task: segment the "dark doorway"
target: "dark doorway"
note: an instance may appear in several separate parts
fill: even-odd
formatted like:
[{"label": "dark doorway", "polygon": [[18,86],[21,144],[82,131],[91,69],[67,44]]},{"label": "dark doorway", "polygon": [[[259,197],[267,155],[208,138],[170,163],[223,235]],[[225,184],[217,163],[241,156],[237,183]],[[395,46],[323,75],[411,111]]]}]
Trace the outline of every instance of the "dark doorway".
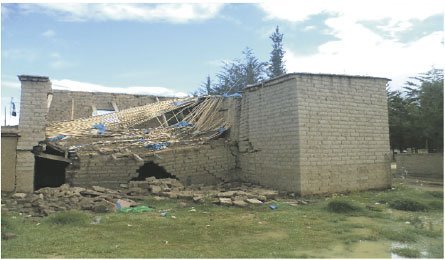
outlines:
[{"label": "dark doorway", "polygon": [[37,190],[44,187],[58,187],[65,183],[65,169],[68,163],[60,161],[53,160],[37,157],[35,157],[35,168],[34,185],[34,189]]},{"label": "dark doorway", "polygon": [[152,162],[147,162],[149,163],[145,163],[140,169],[136,171],[139,173],[138,177],[132,179],[132,181],[142,181],[149,177],[155,177],[156,179],[171,178],[178,179],[173,175],[169,173],[162,167]]}]

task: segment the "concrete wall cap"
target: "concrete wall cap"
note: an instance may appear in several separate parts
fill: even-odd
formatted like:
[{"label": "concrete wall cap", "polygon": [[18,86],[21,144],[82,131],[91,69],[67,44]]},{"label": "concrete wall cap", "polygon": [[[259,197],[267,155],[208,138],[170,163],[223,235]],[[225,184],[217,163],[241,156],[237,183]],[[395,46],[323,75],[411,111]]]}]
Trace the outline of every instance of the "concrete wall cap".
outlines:
[{"label": "concrete wall cap", "polygon": [[45,76],[26,75],[18,75],[19,80],[21,81],[25,81],[42,82],[47,82],[49,81],[49,77]]}]

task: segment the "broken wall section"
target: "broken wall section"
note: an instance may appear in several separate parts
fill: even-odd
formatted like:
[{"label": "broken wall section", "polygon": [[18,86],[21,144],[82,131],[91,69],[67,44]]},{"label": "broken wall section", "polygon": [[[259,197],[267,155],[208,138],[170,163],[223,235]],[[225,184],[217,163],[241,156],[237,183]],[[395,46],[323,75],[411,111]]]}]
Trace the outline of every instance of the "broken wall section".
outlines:
[{"label": "broken wall section", "polygon": [[67,183],[75,186],[86,187],[90,187],[94,185],[98,185],[109,188],[118,188],[120,184],[128,183],[132,179],[138,176],[138,170],[147,162],[152,162],[159,166],[164,168],[168,173],[178,178],[180,182],[186,185],[197,184],[203,184],[208,185],[232,179],[231,171],[235,168],[235,157],[230,151],[230,145],[223,139],[210,141],[206,144],[181,147],[171,147],[154,153],[143,148],[131,151],[138,155],[143,160],[139,160],[131,155],[115,159],[110,155],[103,155],[96,153],[77,153],[78,159],[70,166],[66,169]]},{"label": "broken wall section", "polygon": [[[134,107],[141,106],[157,102],[157,100],[162,101],[173,98],[167,97],[159,97],[148,95],[137,95],[112,93],[90,92],[71,91],[61,90],[53,90],[53,97],[47,119],[49,123],[84,118],[92,116],[93,110],[93,106],[98,110],[110,110],[115,111],[115,107],[113,105],[113,101],[119,111],[122,110]],[[155,127],[159,125],[152,122],[155,125],[148,125],[143,127]]]}]

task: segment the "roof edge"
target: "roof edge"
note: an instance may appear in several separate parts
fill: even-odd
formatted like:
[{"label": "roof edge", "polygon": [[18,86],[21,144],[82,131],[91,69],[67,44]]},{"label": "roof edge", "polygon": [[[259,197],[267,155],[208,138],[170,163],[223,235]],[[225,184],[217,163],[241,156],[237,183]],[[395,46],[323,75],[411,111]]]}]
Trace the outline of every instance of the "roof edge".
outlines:
[{"label": "roof edge", "polygon": [[392,80],[388,78],[378,77],[369,76],[355,75],[338,74],[318,73],[313,73],[299,72],[295,72],[293,73],[289,73],[272,78],[255,84],[249,85],[247,85],[246,89],[269,83],[270,82],[285,78],[287,77],[303,75],[301,76],[320,76],[337,77],[358,78],[379,79],[390,81]]}]

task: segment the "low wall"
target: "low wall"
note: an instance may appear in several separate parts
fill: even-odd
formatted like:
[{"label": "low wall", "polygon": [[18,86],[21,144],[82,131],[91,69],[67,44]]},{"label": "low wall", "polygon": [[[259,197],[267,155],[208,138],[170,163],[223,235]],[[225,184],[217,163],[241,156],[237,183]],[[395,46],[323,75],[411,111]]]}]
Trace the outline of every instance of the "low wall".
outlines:
[{"label": "low wall", "polygon": [[396,160],[397,170],[397,174],[404,174],[406,169],[408,176],[419,176],[426,177],[443,178],[443,153],[433,153],[431,154],[398,154],[395,156]]},{"label": "low wall", "polygon": [[16,161],[16,152],[17,144],[19,136],[17,132],[17,128],[2,128],[1,133],[1,191],[9,192],[13,191],[15,187]]},{"label": "low wall", "polygon": [[221,139],[206,144],[188,147],[169,148],[154,154],[143,150],[138,151],[131,150],[141,157],[143,161],[138,160],[130,156],[119,159],[113,159],[111,155],[78,154],[79,158],[74,164],[66,169],[67,182],[74,186],[89,187],[96,185],[111,188],[118,188],[119,184],[126,183],[133,178],[137,177],[139,173],[136,171],[147,162],[152,162],[164,168],[167,172],[176,177],[185,185],[196,184],[203,184],[208,185],[232,179],[231,172],[235,167],[235,158],[230,151],[230,146]]}]

